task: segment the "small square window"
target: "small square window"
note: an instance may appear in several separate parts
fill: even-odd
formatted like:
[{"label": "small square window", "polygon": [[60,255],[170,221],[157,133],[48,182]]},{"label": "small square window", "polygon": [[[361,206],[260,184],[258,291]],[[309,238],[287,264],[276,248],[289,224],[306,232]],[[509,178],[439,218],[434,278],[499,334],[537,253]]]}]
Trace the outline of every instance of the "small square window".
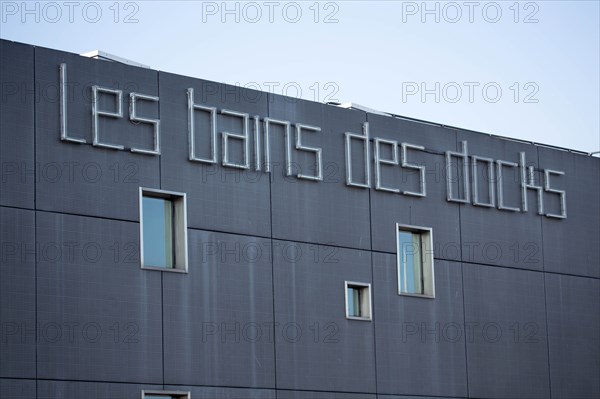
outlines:
[{"label": "small square window", "polygon": [[143,389],[141,398],[144,399],[191,399],[190,392],[176,391],[144,391]]},{"label": "small square window", "polygon": [[140,219],[141,267],[147,269],[187,272],[187,231],[186,198],[185,194],[153,189],[140,188]]},{"label": "small square window", "polygon": [[371,306],[371,284],[351,282],[345,281],[345,288],[346,318],[360,320],[371,320],[372,309]]},{"label": "small square window", "polygon": [[428,228],[397,224],[397,265],[398,291],[399,295],[411,295],[435,298],[435,291],[433,265],[433,254],[432,229]]}]

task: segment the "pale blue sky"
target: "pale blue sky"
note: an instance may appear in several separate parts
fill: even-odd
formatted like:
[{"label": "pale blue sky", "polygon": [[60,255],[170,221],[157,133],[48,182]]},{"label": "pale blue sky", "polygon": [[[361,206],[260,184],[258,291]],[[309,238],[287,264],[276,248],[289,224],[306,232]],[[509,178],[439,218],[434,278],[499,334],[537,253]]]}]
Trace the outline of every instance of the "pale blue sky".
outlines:
[{"label": "pale blue sky", "polygon": [[[71,17],[64,1],[48,6],[40,2],[28,2],[29,13],[24,12],[21,1],[1,1],[0,34],[3,38],[78,53],[98,49],[148,65],[155,69],[222,82],[244,85],[281,94],[285,85],[288,95],[296,96],[299,88],[303,98],[311,100],[353,102],[375,109],[459,127],[591,152],[600,150],[600,62],[599,1],[476,2],[426,2],[427,10],[439,10],[437,15],[423,13],[423,2],[385,1],[287,2],[226,2],[232,14],[224,14],[223,2],[177,1],[151,1],[121,2],[75,2]],[[431,94],[421,97],[422,88],[431,89]],[[439,103],[434,97],[438,81]],[[473,91],[472,102],[469,96],[469,85]],[[273,22],[268,21],[271,6]],[[463,95],[457,98],[457,86]],[[131,12],[130,23],[124,21]],[[296,18],[298,8],[303,15]],[[499,87],[502,96],[495,96]]]}]

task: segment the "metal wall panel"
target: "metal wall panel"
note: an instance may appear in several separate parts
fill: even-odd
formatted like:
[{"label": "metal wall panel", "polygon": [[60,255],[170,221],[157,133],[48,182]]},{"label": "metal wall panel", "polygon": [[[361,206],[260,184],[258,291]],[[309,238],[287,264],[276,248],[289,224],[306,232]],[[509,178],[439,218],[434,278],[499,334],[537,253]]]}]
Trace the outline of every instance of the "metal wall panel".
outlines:
[{"label": "metal wall panel", "polygon": [[16,379],[8,379],[0,378],[0,396],[4,399],[36,399],[36,380]]},{"label": "metal wall panel", "polygon": [[[467,262],[512,267],[523,269],[542,270],[543,266],[541,221],[542,217],[537,214],[537,202],[533,190],[528,190],[528,212],[517,212],[467,205],[461,206],[460,223],[462,247],[462,261]],[[475,132],[458,131],[458,141],[468,141],[469,154],[494,159],[518,163],[520,159],[519,152],[525,152],[526,164],[538,168],[538,159],[537,148],[532,145],[494,138]],[[504,205],[521,208],[520,173],[518,168],[503,168]],[[483,192],[487,187],[488,181],[481,174],[479,184]],[[540,182],[540,174],[536,173],[536,185]],[[496,191],[496,204],[498,204],[498,195]]]},{"label": "metal wall panel", "polygon": [[543,274],[537,272],[469,264],[463,264],[463,273],[468,376],[470,396],[485,398],[548,398],[550,394],[549,388],[547,338]]},{"label": "metal wall panel", "polygon": [[[39,177],[36,187],[37,209],[138,221],[138,186],[159,188],[159,156],[130,153],[129,147],[152,148],[152,127],[147,124],[129,122],[129,93],[133,91],[158,96],[158,75],[156,71],[127,66],[119,63],[90,59],[75,55],[40,48],[36,48],[36,79],[39,83],[37,90],[48,87],[54,89],[53,95],[43,95],[36,109],[36,159]],[[124,91],[122,106],[124,117],[120,119],[103,117],[99,121],[101,140],[126,146],[126,150],[122,151],[92,146],[92,121],[91,86],[95,84]],[[60,102],[58,96],[60,63],[67,63],[67,91],[71,93],[67,98],[67,123],[69,136],[86,139],[87,145],[60,140]],[[150,102],[140,102],[140,115],[154,118],[158,117],[158,106]],[[115,110],[114,96],[102,97],[101,109]]]},{"label": "metal wall panel", "polygon": [[398,295],[396,256],[391,254],[373,253],[375,299],[377,367],[378,394],[401,394],[467,396],[466,364],[461,264],[435,259],[435,274],[436,298],[432,299]]},{"label": "metal wall panel", "polygon": [[349,320],[345,318],[345,281],[372,283],[370,252],[274,240],[275,321],[277,325],[275,333],[277,363],[277,387],[288,389],[375,393],[375,363],[373,322],[367,321]]},{"label": "metal wall panel", "polygon": [[249,389],[241,388],[219,387],[193,387],[176,385],[178,386],[165,386],[165,390],[184,391],[189,391],[192,399],[271,399],[275,399],[276,395],[274,390],[266,389]]},{"label": "metal wall panel", "polygon": [[378,394],[377,399],[454,399],[451,397],[446,397],[434,396],[436,397],[428,396],[412,396],[384,395],[379,395]]},{"label": "metal wall panel", "polygon": [[600,338],[598,334],[600,330],[600,280],[560,275],[545,274],[548,327],[551,393],[553,398],[595,398],[600,397],[600,362]]},{"label": "metal wall panel", "polygon": [[272,272],[269,240],[250,237],[194,230],[189,229],[189,274],[163,273],[164,297],[164,323],[165,383],[172,384],[254,387],[268,388],[275,386],[274,365],[272,282]]},{"label": "metal wall panel", "polygon": [[83,398],[98,399],[136,399],[141,397],[141,392],[143,389],[148,390],[158,390],[162,389],[162,385],[153,385],[105,383],[67,381],[46,381],[42,380],[38,382],[38,399],[79,399]]},{"label": "metal wall panel", "polygon": [[11,61],[2,63],[0,70],[0,85],[2,89],[2,97],[0,101],[0,164],[2,173],[0,181],[0,205],[33,208],[34,204],[34,189],[35,175],[34,152],[34,112],[36,100],[33,75],[34,53],[33,47],[8,41],[0,40],[0,59]]},{"label": "metal wall panel", "polygon": [[355,394],[349,393],[327,392],[303,391],[295,391],[277,390],[277,398],[280,399],[376,399],[376,395],[370,394]]},{"label": "metal wall panel", "polygon": [[40,250],[37,272],[38,326],[40,334],[37,352],[38,378],[98,381],[157,383],[162,382],[162,334],[161,273],[139,269],[139,225],[135,223],[41,212],[37,212],[37,239]]},{"label": "metal wall panel", "polygon": [[[371,190],[371,225],[373,237],[373,250],[396,253],[395,224],[400,223],[433,228],[435,258],[460,260],[459,204],[451,204],[446,201],[445,165],[444,150],[456,150],[456,135],[454,131],[422,123],[377,115],[369,114],[368,118],[373,138],[377,137],[395,141],[424,146],[426,151],[412,150],[407,151],[407,162],[426,166],[425,180],[427,193],[426,197],[418,197],[376,190]],[[382,185],[403,191],[419,191],[419,174],[412,170],[395,166],[383,165],[381,169]],[[391,159],[391,146],[382,146],[383,157]],[[398,157],[402,158],[399,150]]]},{"label": "metal wall panel", "polygon": [[[544,270],[547,271],[600,278],[600,219],[600,159],[546,148],[539,148],[540,156],[540,167],[556,170],[565,171],[565,176],[551,176],[551,187],[566,191],[567,219],[557,219],[543,218],[544,256]],[[558,195],[546,195],[545,200],[549,211],[553,213],[560,213]]]},{"label": "metal wall panel", "polygon": [[35,216],[33,211],[0,207],[0,243],[1,247],[0,272],[0,377],[36,378],[36,326],[35,261],[36,257],[35,234]]},{"label": "metal wall panel", "polygon": [[[273,166],[272,187],[273,238],[366,249],[370,249],[369,214],[369,201],[367,189],[346,186],[344,132],[351,132],[361,134],[366,117],[363,111],[346,110],[331,106],[282,96],[269,95],[269,117],[292,123],[291,134],[293,148],[296,135],[293,123],[319,127],[322,131],[316,132],[302,130],[301,137],[303,145],[321,148],[322,152],[323,181],[314,181],[285,176],[285,159],[284,152],[285,144],[283,127],[275,125],[270,126],[270,140],[272,152],[271,161]],[[314,153],[292,150],[292,174],[316,175],[315,160]],[[353,159],[359,162],[364,158],[357,145]],[[357,180],[364,178],[361,174],[356,176]]]},{"label": "metal wall panel", "polygon": [[[269,175],[261,172],[254,171],[254,144],[253,123],[249,122],[251,170],[244,170],[221,166],[222,156],[222,145],[221,132],[242,133],[242,119],[221,114],[220,110],[227,109],[265,117],[267,113],[267,94],[232,86],[165,73],[159,73],[161,92],[161,115],[165,137],[161,165],[161,187],[164,189],[187,192],[188,196],[188,226],[195,228],[264,236],[269,236],[271,231],[270,220]],[[217,108],[217,138],[216,143],[218,164],[214,164],[189,161],[188,130],[188,88],[194,88],[194,103]],[[208,112],[195,111],[195,143],[196,157],[212,157],[210,149],[210,121]],[[242,150],[239,140],[231,140],[231,156],[233,161],[241,162]]]}]

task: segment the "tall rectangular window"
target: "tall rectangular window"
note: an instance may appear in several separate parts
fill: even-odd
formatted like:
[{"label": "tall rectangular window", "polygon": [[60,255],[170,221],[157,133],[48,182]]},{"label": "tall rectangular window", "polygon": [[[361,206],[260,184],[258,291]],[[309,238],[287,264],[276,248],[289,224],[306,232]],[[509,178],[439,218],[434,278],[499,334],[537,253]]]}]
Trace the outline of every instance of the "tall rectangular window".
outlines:
[{"label": "tall rectangular window", "polygon": [[170,192],[169,191],[140,188],[140,214],[141,264],[142,268],[187,272],[187,231],[185,194]]},{"label": "tall rectangular window", "polygon": [[423,294],[422,252],[421,239],[421,234],[399,230],[398,234],[399,260],[399,270],[398,275],[400,290],[406,293]]},{"label": "tall rectangular window", "polygon": [[175,263],[175,254],[173,250],[173,241],[174,237],[173,230],[173,204],[171,200],[167,199],[144,196],[142,202],[143,235],[144,239],[144,262],[145,266],[172,268]]},{"label": "tall rectangular window", "polygon": [[347,287],[348,303],[348,315],[352,317],[361,317],[360,300],[360,295],[361,289],[358,287]]},{"label": "tall rectangular window", "polygon": [[421,227],[397,224],[397,265],[398,293],[401,295],[412,295],[430,297],[434,297],[433,248],[431,229]]}]

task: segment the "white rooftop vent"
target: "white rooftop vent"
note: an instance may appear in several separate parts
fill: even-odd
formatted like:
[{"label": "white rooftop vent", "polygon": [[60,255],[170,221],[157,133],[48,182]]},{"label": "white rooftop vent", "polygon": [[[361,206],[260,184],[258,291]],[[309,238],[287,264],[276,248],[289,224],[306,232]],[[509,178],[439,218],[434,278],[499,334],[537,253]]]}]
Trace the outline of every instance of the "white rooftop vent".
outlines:
[{"label": "white rooftop vent", "polygon": [[106,60],[120,63],[137,67],[145,68],[150,69],[150,66],[149,66],[136,62],[108,53],[98,50],[90,51],[79,55],[90,58]]},{"label": "white rooftop vent", "polygon": [[387,116],[391,116],[391,114],[389,113],[379,111],[359,104],[351,102],[345,102],[347,103],[336,104],[338,107],[350,109],[355,109],[363,111],[369,113],[382,115]]}]

